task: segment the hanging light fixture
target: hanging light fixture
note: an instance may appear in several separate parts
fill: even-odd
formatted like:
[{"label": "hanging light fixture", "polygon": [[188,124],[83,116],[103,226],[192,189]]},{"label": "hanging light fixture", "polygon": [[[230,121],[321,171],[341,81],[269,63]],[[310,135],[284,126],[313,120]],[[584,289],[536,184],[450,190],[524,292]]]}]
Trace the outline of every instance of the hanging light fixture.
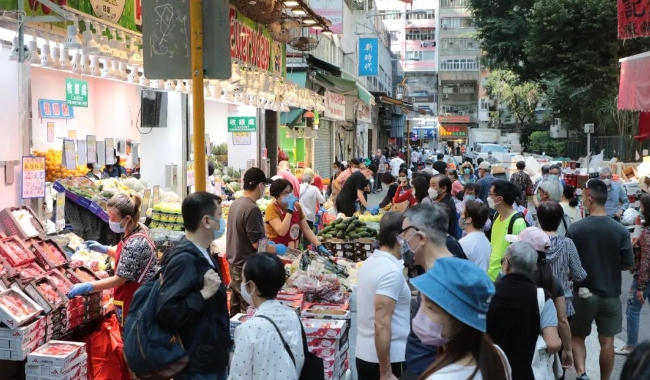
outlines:
[{"label": "hanging light fixture", "polygon": [[54,62],[54,68],[61,68],[60,56],[61,52],[60,43],[58,37],[54,36],[52,37],[51,38],[51,56]]},{"label": "hanging light fixture", "polygon": [[291,12],[296,16],[300,17],[308,15],[307,14],[307,12],[303,9],[300,7],[293,7],[295,8],[291,8]]},{"label": "hanging light fixture", "polygon": [[142,86],[149,86],[150,82],[145,76],[144,73],[140,76],[139,80],[139,84]]},{"label": "hanging light fixture", "polygon": [[106,79],[110,79],[114,78],[114,72],[112,67],[112,63],[113,61],[108,58],[103,58],[100,60],[102,64],[101,77]]},{"label": "hanging light fixture", "polygon": [[317,21],[312,18],[307,18],[302,20],[302,23],[306,25],[312,25],[317,23]]},{"label": "hanging light fixture", "polygon": [[123,80],[127,80],[128,78],[127,67],[127,63],[123,62],[118,62],[117,65],[118,65],[118,69],[116,75],[119,79]]},{"label": "hanging light fixture", "polygon": [[331,37],[333,34],[329,27],[325,27],[322,31],[321,34],[326,36]]},{"label": "hanging light fixture", "polygon": [[112,52],[108,44],[108,38],[105,33],[107,29],[106,27],[102,26],[97,22],[92,24],[96,34],[93,34],[93,38],[97,44],[99,48],[98,54],[101,56],[106,57],[112,56]]},{"label": "hanging light fixture", "polygon": [[64,46],[63,45],[60,49],[59,61],[61,69],[67,71],[72,71],[72,65],[70,59],[70,55],[68,49]]},{"label": "hanging light fixture", "polygon": [[135,37],[132,37],[130,41],[130,46],[131,54],[128,60],[128,64],[131,66],[139,67],[143,65],[143,59],[141,54],[140,53],[137,43],[138,42]]},{"label": "hanging light fixture", "polygon": [[80,61],[81,67],[81,73],[84,75],[91,75],[92,73],[91,65],[90,60],[90,56],[88,55],[81,55]]},{"label": "hanging light fixture", "polygon": [[166,81],[165,80],[164,86],[164,90],[166,90],[170,91],[175,89],[176,85],[176,84],[173,79],[172,81],[171,79]]},{"label": "hanging light fixture", "polygon": [[180,80],[176,80],[177,84],[175,90],[175,91],[180,92],[185,92],[185,85],[184,81]]},{"label": "hanging light fixture", "polygon": [[318,31],[322,30],[325,28],[321,25],[311,25],[310,28]]},{"label": "hanging light fixture", "polygon": [[67,26],[67,34],[66,39],[64,43],[64,47],[71,49],[82,49],[82,44],[80,38],[79,38],[76,24],[72,24]]},{"label": "hanging light fixture", "polygon": [[287,1],[283,1],[283,3],[284,7],[289,8],[293,8],[299,6],[300,4],[298,1],[294,0],[285,0]]},{"label": "hanging light fixture", "polygon": [[135,66],[130,66],[130,65],[127,67],[129,71],[127,78],[127,81],[130,83],[138,83],[139,81],[139,77],[138,68]]},{"label": "hanging light fixture", "polygon": [[82,70],[81,65],[81,55],[78,49],[73,53],[71,64],[72,68],[72,73],[77,74],[81,74]]},{"label": "hanging light fixture", "polygon": [[30,58],[29,63],[38,65],[41,63],[41,59],[38,50],[38,49],[36,37],[35,35],[32,40],[27,42],[27,46],[30,52]]},{"label": "hanging light fixture", "polygon": [[100,58],[98,55],[92,55],[94,56],[90,56],[90,65],[89,63],[90,69],[90,74],[91,76],[100,77],[101,75],[101,68],[99,64]]},{"label": "hanging light fixture", "polygon": [[89,21],[84,21],[86,28],[82,35],[83,35],[84,39],[83,43],[84,45],[82,49],[82,54],[84,55],[99,54],[100,47],[93,35],[90,28],[91,24]]},{"label": "hanging light fixture", "polygon": [[150,87],[154,89],[160,89],[164,88],[165,85],[163,80],[151,80],[150,83]]},{"label": "hanging light fixture", "polygon": [[45,42],[41,47],[41,56],[40,65],[43,67],[55,67],[59,66],[53,58],[51,54],[50,43],[49,38],[45,38]]},{"label": "hanging light fixture", "polygon": [[117,60],[124,63],[128,62],[128,56],[126,48],[126,35],[124,32],[120,32],[120,40],[116,40],[116,44],[118,51],[118,56]]},{"label": "hanging light fixture", "polygon": [[[10,54],[9,59],[11,61],[18,61],[20,53],[20,49],[18,46],[19,42],[19,38],[18,37],[14,37],[12,41],[12,45]],[[29,59],[31,53],[27,46],[22,46],[25,58]]]},{"label": "hanging light fixture", "polygon": [[113,33],[113,38],[109,40],[109,45],[111,49],[111,59],[119,61],[120,59],[120,53],[118,44],[117,35],[116,33]]}]

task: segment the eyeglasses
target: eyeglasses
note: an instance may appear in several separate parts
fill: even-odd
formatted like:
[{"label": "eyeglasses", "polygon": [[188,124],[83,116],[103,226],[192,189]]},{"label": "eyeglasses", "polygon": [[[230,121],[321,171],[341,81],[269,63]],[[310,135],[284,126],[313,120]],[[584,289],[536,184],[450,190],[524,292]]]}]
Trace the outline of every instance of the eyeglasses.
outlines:
[{"label": "eyeglasses", "polygon": [[404,235],[408,230],[412,229],[416,231],[417,232],[421,231],[420,230],[418,227],[414,226],[408,226],[399,232],[396,236],[397,239],[400,240],[407,240],[405,239],[404,239]]},{"label": "eyeglasses", "polygon": [[506,263],[508,260],[508,259],[504,257],[504,259],[503,257],[500,261],[500,264],[503,265],[505,261]]}]

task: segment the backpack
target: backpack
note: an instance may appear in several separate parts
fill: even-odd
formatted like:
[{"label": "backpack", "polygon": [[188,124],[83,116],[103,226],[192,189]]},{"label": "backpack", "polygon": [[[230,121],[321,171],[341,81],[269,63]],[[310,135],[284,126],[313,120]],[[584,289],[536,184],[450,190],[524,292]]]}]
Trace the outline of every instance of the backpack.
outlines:
[{"label": "backpack", "polygon": [[160,269],[152,278],[141,286],[135,293],[124,326],[124,357],[129,368],[142,380],[167,380],[175,376],[186,368],[199,340],[195,338],[188,351],[184,348],[178,332],[170,332],[162,329],[155,319],[156,302],[163,281]]},{"label": "backpack", "polygon": [[[507,230],[507,234],[512,236],[513,232],[514,224],[518,219],[523,219],[526,225],[526,227],[530,227],[529,223],[526,220],[524,215],[520,212],[515,212],[510,219],[510,221]],[[496,212],[493,220],[497,220],[500,214]]]}]

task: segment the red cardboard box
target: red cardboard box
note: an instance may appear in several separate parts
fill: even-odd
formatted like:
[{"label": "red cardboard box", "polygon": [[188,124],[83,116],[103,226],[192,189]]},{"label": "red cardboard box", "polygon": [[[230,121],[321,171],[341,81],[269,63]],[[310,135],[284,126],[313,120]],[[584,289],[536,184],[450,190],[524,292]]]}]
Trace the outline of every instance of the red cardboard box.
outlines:
[{"label": "red cardboard box", "polygon": [[35,257],[25,242],[16,237],[12,236],[0,240],[0,253],[7,261],[11,265],[15,268],[29,263],[34,261]]},{"label": "red cardboard box", "polygon": [[45,240],[38,238],[34,238],[27,241],[28,244],[31,251],[34,255],[36,260],[46,271],[62,265],[67,264],[67,256],[61,247],[54,241],[50,239]]},{"label": "red cardboard box", "polygon": [[[44,236],[46,232],[45,228],[30,208],[25,206],[19,207],[9,207],[0,211],[0,228],[3,228],[7,236],[11,236],[14,235],[22,239],[26,239],[37,236]],[[22,227],[20,223],[13,214],[12,211],[24,210],[32,217],[24,223],[30,223],[38,233],[37,235],[29,235]]]},{"label": "red cardboard box", "polygon": [[306,318],[301,318],[305,331],[307,337],[321,338],[338,339],[344,334],[347,327],[347,322],[340,320],[305,319]]}]

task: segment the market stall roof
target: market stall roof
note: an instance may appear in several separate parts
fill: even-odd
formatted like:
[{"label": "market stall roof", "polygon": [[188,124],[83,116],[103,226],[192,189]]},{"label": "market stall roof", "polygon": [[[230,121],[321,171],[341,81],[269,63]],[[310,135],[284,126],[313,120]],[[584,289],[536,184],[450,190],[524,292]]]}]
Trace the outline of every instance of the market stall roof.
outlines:
[{"label": "market stall roof", "polygon": [[358,90],[355,81],[345,79],[326,74],[316,73],[315,82],[333,91],[343,95],[358,96]]},{"label": "market stall roof", "polygon": [[[375,99],[373,95],[363,86],[355,81],[358,92],[358,97],[367,104],[370,105],[375,105]],[[350,80],[354,80],[354,77],[350,75],[345,72],[342,72],[342,78]]]},{"label": "market stall roof", "polygon": [[618,102],[618,108],[622,110],[641,111],[650,111],[650,51],[640,54],[620,59],[620,78]]},{"label": "market stall roof", "polygon": [[407,110],[411,112],[416,112],[422,115],[427,115],[427,110],[419,108],[415,108],[412,103],[406,102],[402,100],[386,96],[379,96],[378,100],[383,103],[387,103]]},{"label": "market stall roof", "polygon": [[340,76],[341,74],[341,69],[334,65],[319,59],[310,54],[306,54],[305,56],[308,64],[313,67],[321,70],[326,71],[333,75]]},{"label": "market stall roof", "polygon": [[304,112],[304,110],[300,108],[294,108],[287,112],[281,112],[280,115],[280,125],[284,125],[291,126],[295,125],[297,120],[301,117]]}]

